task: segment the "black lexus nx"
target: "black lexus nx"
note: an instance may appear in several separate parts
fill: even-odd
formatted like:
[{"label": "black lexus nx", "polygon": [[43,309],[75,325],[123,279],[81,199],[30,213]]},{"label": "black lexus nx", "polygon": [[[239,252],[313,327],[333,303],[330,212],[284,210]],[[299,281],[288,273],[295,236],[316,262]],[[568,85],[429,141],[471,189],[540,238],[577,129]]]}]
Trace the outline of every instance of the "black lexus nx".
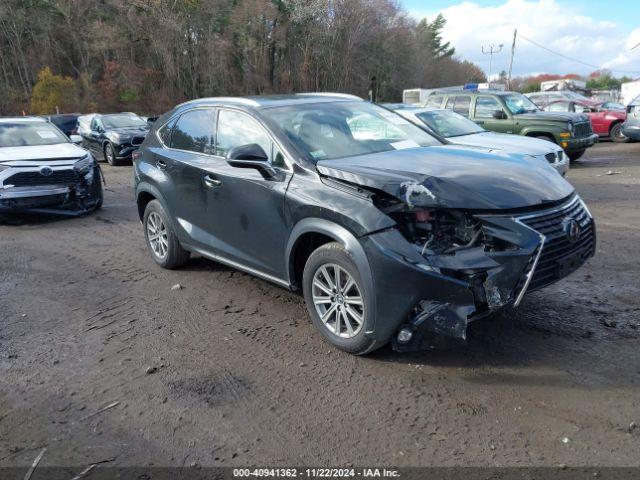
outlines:
[{"label": "black lexus nx", "polygon": [[194,252],[288,288],[302,290],[311,319],[324,338],[337,347],[356,354],[368,353],[390,341],[397,351],[415,350],[436,343],[437,339],[464,340],[468,323],[508,305],[519,305],[524,295],[566,276],[585,262],[595,252],[595,226],[590,212],[571,186],[547,163],[533,158],[445,144],[396,114],[352,96],[337,94],[299,94],[284,96],[201,99],[184,103],[160,117],[134,158],[137,206],[151,257],[164,268],[177,268]]}]

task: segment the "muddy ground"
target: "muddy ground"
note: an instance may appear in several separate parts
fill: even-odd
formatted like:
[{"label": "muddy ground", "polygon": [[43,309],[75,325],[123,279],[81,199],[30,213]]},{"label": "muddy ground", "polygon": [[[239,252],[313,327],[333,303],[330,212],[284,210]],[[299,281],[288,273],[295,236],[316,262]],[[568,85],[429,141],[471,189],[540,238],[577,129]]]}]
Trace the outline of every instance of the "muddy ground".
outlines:
[{"label": "muddy ground", "polygon": [[640,420],[640,144],[598,144],[567,176],[589,205],[598,223],[598,254],[574,275],[543,291],[529,295],[518,310],[472,325],[466,348],[401,355],[386,348],[368,357],[356,357],[331,349],[311,327],[301,296],[208,260],[196,258],[178,272],[159,269],[147,253],[133,200],[131,167],[104,167],[108,187],[103,209],[84,218],[57,220],[33,219],[22,225],[0,225],[0,466],[29,466],[39,452],[47,448],[40,465],[87,465],[104,460],[113,465],[312,465],[316,466],[373,465],[640,465]]}]

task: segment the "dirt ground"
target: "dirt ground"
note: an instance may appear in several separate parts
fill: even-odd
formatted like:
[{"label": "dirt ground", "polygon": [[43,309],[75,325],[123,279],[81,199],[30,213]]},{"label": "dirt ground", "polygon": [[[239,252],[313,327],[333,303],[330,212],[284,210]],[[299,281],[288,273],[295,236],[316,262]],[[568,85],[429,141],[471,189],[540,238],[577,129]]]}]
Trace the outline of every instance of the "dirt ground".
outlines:
[{"label": "dirt ground", "polygon": [[47,450],[39,465],[87,465],[105,460],[111,465],[210,466],[480,465],[485,466],[557,465],[640,466],[640,144],[598,144],[567,175],[597,217],[598,253],[582,269],[552,287],[528,296],[520,308],[472,325],[466,348],[401,355],[386,348],[368,357],[354,357],[330,348],[313,329],[299,295],[208,260],[196,258],[178,272],[157,268],[146,250],[133,198],[131,166],[104,167],[107,183],[105,205],[100,211],[80,219],[30,219],[22,225],[0,225],[0,466],[27,466],[45,446]]}]

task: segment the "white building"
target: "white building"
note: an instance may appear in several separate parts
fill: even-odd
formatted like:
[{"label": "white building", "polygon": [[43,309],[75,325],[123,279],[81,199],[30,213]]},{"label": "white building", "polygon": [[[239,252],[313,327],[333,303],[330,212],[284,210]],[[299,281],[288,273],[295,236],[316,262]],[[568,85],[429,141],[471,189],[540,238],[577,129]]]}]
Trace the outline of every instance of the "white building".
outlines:
[{"label": "white building", "polygon": [[621,104],[627,105],[635,98],[640,95],[640,79],[634,81],[621,84]]}]

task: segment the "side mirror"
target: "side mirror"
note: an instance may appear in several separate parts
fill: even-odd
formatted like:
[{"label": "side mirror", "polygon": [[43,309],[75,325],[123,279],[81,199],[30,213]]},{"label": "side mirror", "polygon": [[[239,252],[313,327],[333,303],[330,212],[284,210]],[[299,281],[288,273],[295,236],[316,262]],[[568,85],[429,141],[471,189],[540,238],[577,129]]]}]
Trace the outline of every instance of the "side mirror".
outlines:
[{"label": "side mirror", "polygon": [[71,142],[77,145],[81,144],[83,140],[83,139],[81,136],[76,134],[72,134],[69,138],[70,138]]},{"label": "side mirror", "polygon": [[242,168],[252,168],[257,170],[262,174],[264,178],[271,178],[276,175],[276,171],[271,167],[267,153],[263,149],[259,144],[252,144],[242,145],[230,149],[227,155],[227,163],[233,167]]},{"label": "side mirror", "polygon": [[503,110],[495,110],[493,113],[493,118],[496,119],[506,119],[507,117],[507,116]]}]

